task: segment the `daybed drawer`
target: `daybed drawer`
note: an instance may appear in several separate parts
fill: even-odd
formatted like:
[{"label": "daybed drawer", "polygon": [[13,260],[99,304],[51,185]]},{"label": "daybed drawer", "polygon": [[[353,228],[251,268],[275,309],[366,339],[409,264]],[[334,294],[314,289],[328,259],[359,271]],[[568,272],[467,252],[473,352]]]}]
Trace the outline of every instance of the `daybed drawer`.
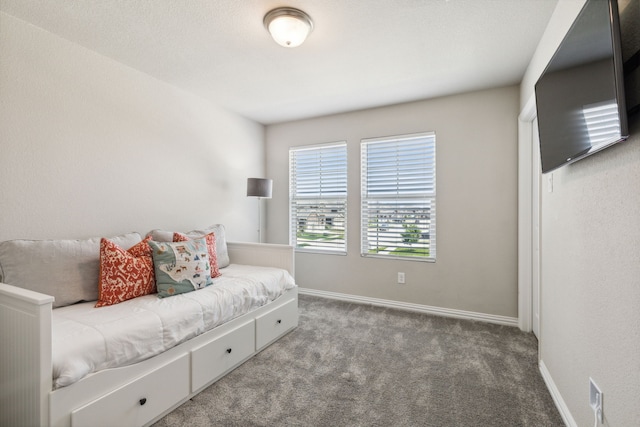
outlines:
[{"label": "daybed drawer", "polygon": [[291,300],[283,305],[261,315],[256,318],[256,350],[260,350],[291,329],[298,326],[298,309],[297,300]]},{"label": "daybed drawer", "polygon": [[224,373],[249,357],[254,353],[255,331],[254,320],[252,319],[214,340],[192,351],[192,392],[195,392]]},{"label": "daybed drawer", "polygon": [[182,399],[187,397],[189,393],[189,358],[187,354],[150,373],[82,407],[75,410],[71,413],[71,423],[72,427],[83,426],[140,426],[149,422]]}]

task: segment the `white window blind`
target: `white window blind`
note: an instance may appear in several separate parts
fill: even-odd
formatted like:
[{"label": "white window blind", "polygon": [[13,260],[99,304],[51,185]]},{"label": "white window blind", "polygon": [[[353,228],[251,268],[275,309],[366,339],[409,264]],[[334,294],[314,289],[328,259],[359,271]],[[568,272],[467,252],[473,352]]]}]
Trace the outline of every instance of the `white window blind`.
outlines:
[{"label": "white window blind", "polygon": [[361,141],[361,252],[362,256],[371,256],[401,258],[413,260],[435,261],[436,253],[436,233],[435,132],[424,133],[383,138],[368,139]]},{"label": "white window blind", "polygon": [[329,253],[346,253],[347,171],[347,148],[345,142],[292,148],[289,153],[290,191],[290,243],[296,250]]}]

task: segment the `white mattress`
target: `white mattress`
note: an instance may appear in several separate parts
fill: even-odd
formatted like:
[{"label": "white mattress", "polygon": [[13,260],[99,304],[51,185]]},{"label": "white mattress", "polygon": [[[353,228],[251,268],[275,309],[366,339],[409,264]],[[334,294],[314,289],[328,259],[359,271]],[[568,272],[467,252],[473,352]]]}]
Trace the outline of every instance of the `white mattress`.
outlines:
[{"label": "white mattress", "polygon": [[162,299],[153,294],[137,298],[111,306],[94,308],[95,302],[77,304],[53,310],[52,327],[53,388],[68,386],[89,374],[100,370],[132,364],[149,358],[223,323],[273,301],[287,290],[295,287],[294,279],[283,269],[232,264],[221,270],[222,275],[213,280],[213,285],[196,291]]}]

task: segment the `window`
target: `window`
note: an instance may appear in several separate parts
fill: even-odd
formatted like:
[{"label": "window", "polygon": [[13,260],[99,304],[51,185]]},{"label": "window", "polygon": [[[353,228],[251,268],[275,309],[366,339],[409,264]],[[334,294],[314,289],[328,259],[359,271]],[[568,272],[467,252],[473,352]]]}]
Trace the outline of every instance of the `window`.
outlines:
[{"label": "window", "polygon": [[362,140],[361,148],[361,255],[366,256],[391,257],[412,260],[435,261],[436,255],[435,237],[436,213],[435,207],[436,197],[435,172],[435,132]]},{"label": "window", "polygon": [[291,148],[289,153],[290,195],[290,244],[300,251],[346,254],[347,176],[347,153],[346,142],[312,146]]}]

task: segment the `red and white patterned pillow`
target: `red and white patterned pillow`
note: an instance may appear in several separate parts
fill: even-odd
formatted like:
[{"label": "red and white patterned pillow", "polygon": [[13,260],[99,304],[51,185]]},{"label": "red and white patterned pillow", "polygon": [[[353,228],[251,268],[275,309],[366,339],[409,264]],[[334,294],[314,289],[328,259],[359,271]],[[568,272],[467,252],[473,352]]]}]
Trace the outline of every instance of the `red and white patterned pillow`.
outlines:
[{"label": "red and white patterned pillow", "polygon": [[98,291],[99,297],[95,307],[99,307],[116,304],[134,298],[156,292],[154,270],[151,249],[147,243],[150,238],[145,239],[126,251],[106,238],[102,238],[100,246],[100,271]]},{"label": "red and white patterned pillow", "polygon": [[[221,275],[218,265],[217,259],[216,244],[215,235],[213,232],[201,237],[205,238],[207,246],[209,257],[211,276],[211,278],[215,278]],[[173,232],[173,242],[187,241],[191,239],[183,234],[178,232]]]}]

